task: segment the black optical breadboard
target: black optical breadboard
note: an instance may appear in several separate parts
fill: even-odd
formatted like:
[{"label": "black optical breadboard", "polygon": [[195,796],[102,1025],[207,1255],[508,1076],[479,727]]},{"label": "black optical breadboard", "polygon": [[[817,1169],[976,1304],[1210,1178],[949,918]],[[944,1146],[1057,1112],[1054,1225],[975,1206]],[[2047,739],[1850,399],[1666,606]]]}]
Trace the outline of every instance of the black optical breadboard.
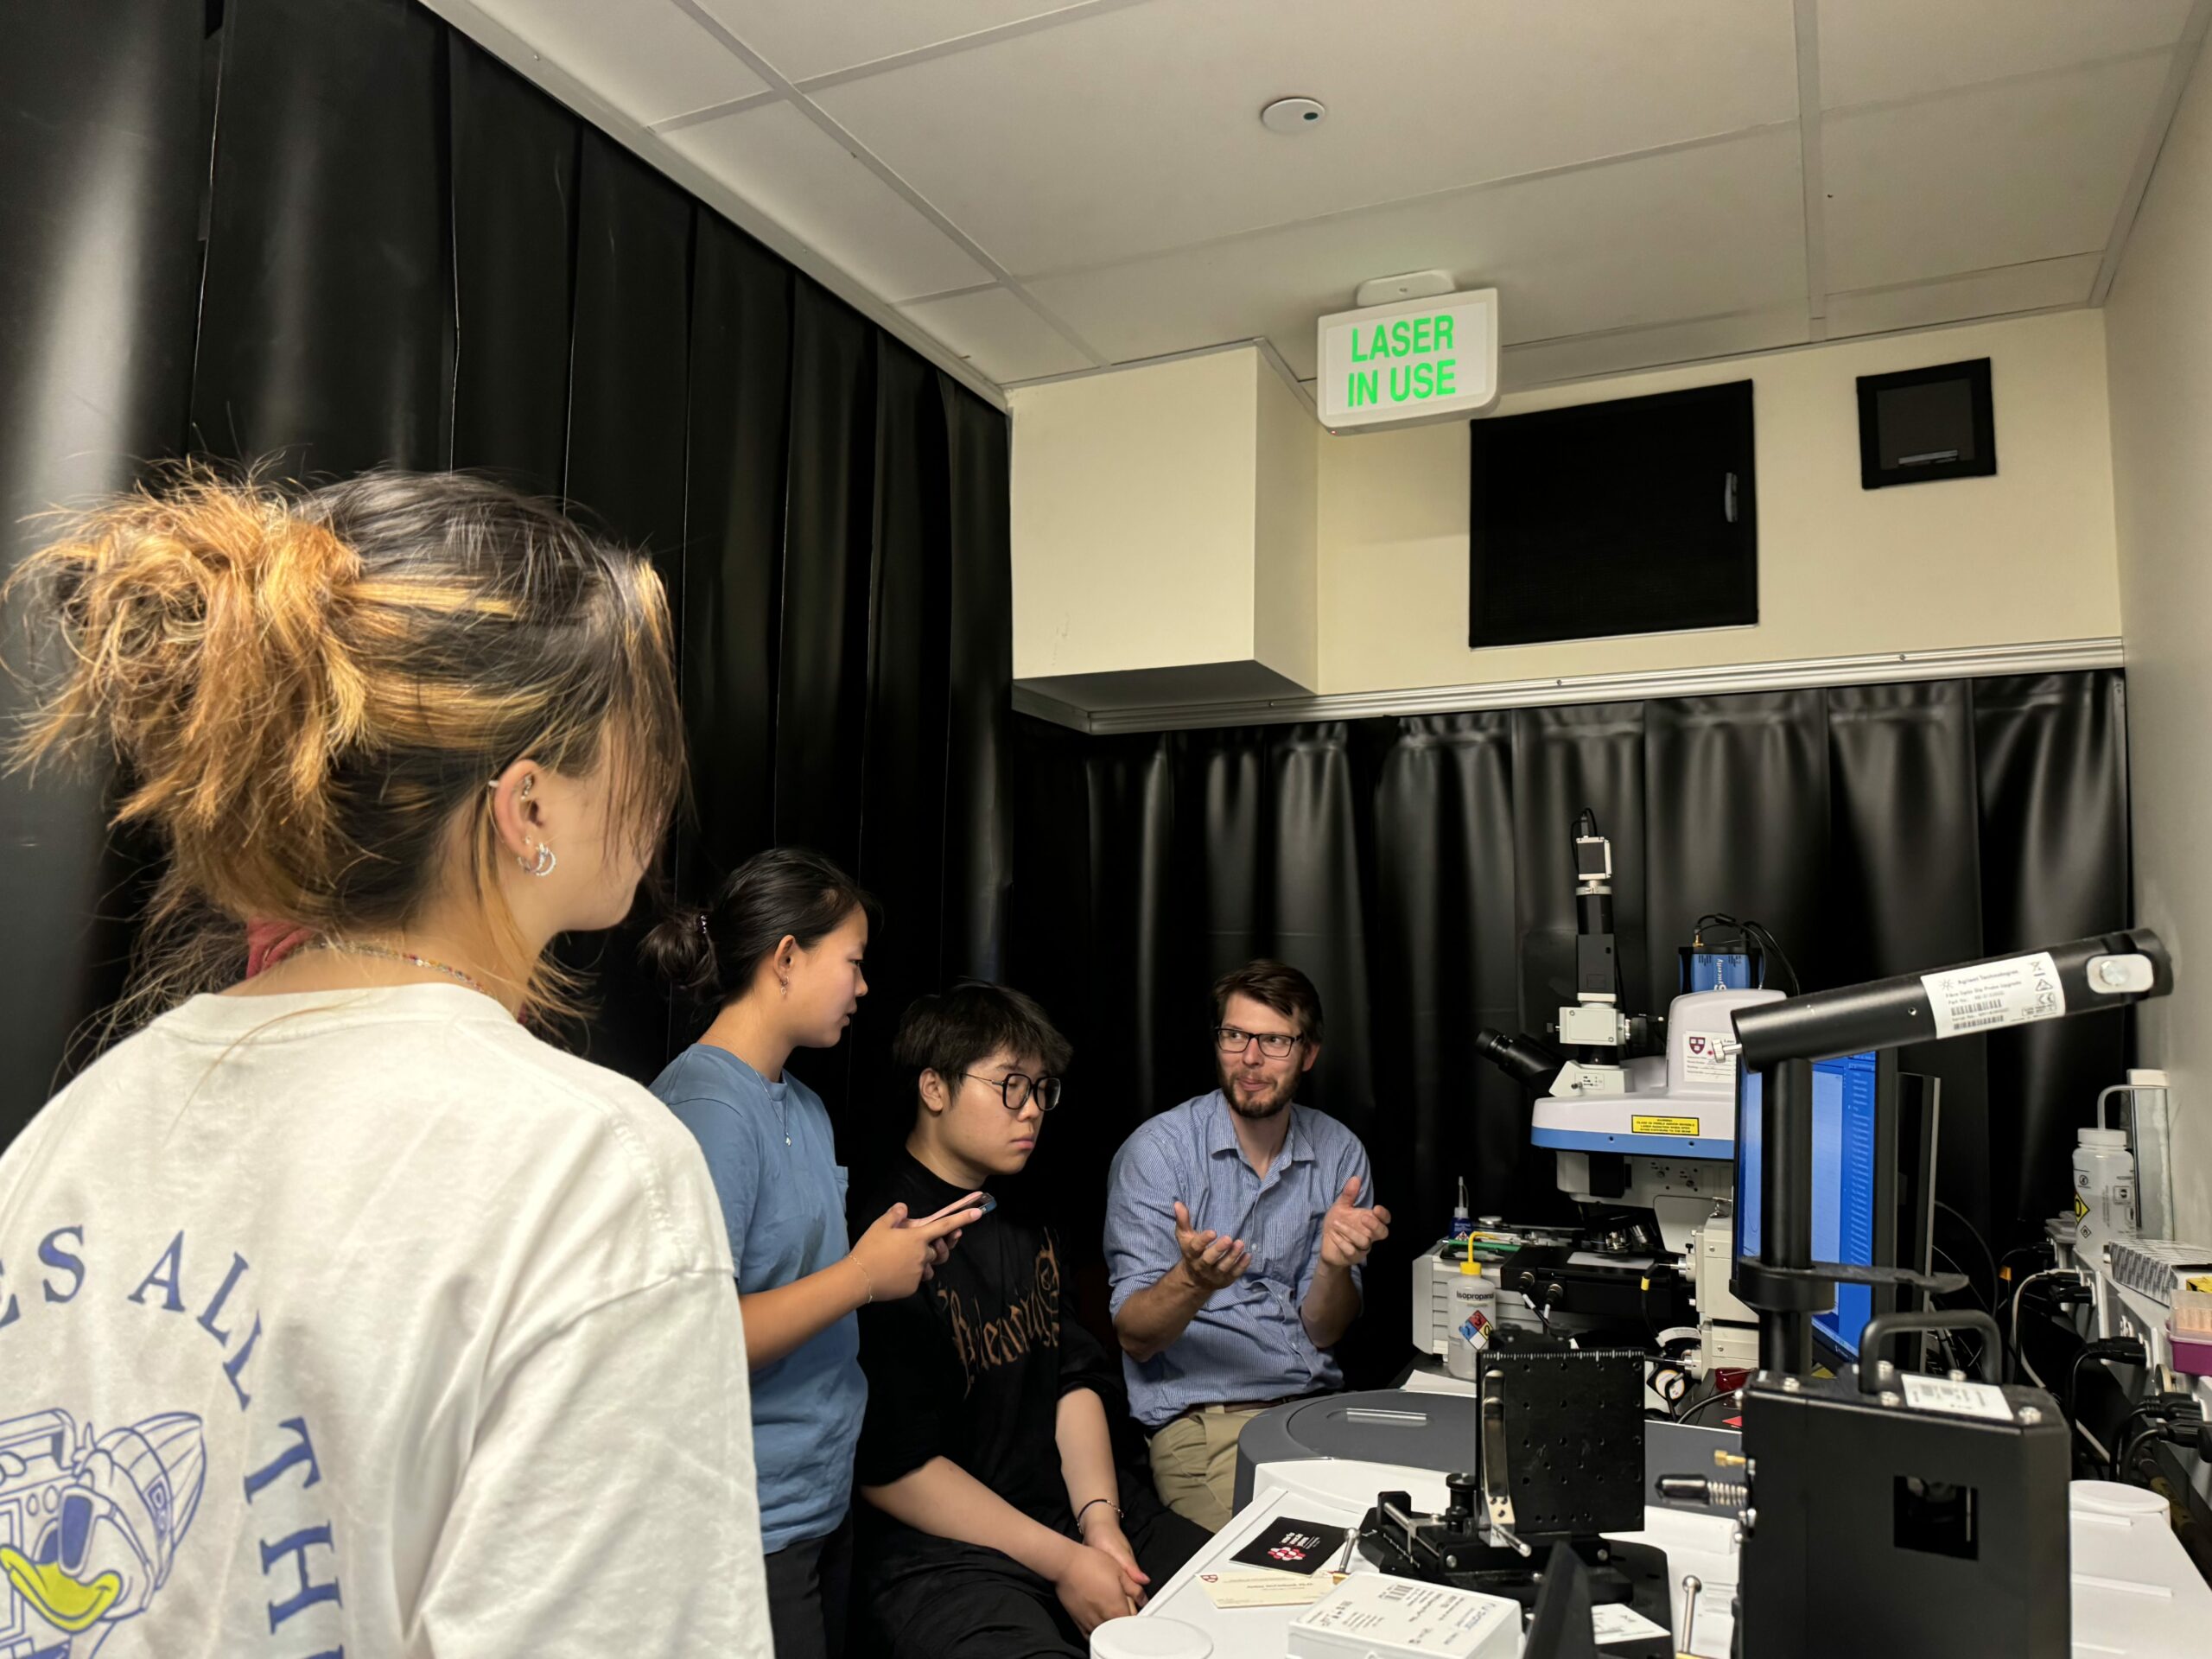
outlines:
[{"label": "black optical breadboard", "polygon": [[[1643,1358],[1633,1349],[1554,1351],[1501,1351],[1491,1356],[1484,1370],[1484,1389],[1495,1374],[1503,1383],[1507,1484],[1514,1508],[1514,1530],[1524,1539],[1542,1536],[1586,1537],[1603,1532],[1638,1529],[1643,1521]],[[1496,1490],[1495,1472],[1484,1470],[1484,1486]]]}]

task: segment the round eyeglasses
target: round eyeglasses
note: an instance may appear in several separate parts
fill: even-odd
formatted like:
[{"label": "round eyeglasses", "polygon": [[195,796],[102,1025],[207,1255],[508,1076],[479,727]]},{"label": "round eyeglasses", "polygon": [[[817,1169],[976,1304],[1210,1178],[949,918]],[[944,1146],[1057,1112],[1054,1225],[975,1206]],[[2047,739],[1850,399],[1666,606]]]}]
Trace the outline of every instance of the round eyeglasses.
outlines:
[{"label": "round eyeglasses", "polygon": [[1241,1054],[1255,1041],[1266,1057],[1277,1058],[1286,1057],[1303,1040],[1300,1035],[1281,1033],[1252,1033],[1230,1026],[1215,1028],[1214,1035],[1218,1049],[1224,1054]]},{"label": "round eyeglasses", "polygon": [[1050,1076],[1033,1077],[1017,1071],[1009,1072],[1001,1079],[973,1073],[962,1073],[962,1077],[982,1082],[998,1090],[1009,1113],[1020,1111],[1034,1097],[1041,1112],[1050,1112],[1058,1104],[1062,1090],[1062,1079]]}]

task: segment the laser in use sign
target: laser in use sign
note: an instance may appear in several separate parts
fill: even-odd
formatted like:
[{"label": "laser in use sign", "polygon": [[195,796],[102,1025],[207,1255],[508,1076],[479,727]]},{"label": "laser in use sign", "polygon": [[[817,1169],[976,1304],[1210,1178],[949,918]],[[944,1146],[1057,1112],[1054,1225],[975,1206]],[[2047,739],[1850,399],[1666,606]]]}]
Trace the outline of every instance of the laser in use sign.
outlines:
[{"label": "laser in use sign", "polygon": [[1319,320],[1317,405],[1320,420],[1332,432],[1466,417],[1490,409],[1497,400],[1497,290],[1484,289],[1393,303],[1325,316]]}]

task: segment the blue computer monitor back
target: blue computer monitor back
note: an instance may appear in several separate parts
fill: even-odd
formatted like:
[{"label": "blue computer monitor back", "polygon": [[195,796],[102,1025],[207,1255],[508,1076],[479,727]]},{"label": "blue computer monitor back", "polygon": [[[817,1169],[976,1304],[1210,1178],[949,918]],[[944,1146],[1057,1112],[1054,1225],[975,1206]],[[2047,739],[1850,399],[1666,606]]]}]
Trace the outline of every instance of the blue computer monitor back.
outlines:
[{"label": "blue computer monitor back", "polygon": [[[1877,1056],[1868,1052],[1816,1062],[1814,1066],[1813,1254],[1816,1262],[1872,1265],[1874,1255],[1877,1206],[1882,1189],[1877,1162]],[[1737,1234],[1738,1255],[1756,1255],[1760,1247],[1759,1073],[1748,1071],[1741,1079],[1737,1138]],[[1856,1357],[1862,1328],[1872,1315],[1872,1289],[1865,1285],[1838,1285],[1834,1307],[1815,1317],[1815,1328],[1825,1341],[1847,1356]]]}]

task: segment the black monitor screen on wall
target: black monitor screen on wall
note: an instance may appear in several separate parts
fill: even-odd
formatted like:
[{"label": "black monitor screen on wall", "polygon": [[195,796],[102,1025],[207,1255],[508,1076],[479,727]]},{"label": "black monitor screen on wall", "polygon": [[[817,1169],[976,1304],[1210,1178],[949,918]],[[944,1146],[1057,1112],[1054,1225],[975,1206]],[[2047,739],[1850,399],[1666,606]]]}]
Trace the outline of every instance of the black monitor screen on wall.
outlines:
[{"label": "black monitor screen on wall", "polygon": [[1871,490],[1906,484],[1995,475],[1997,465],[1990,359],[1985,358],[1857,379],[1863,487]]},{"label": "black monitor screen on wall", "polygon": [[1756,624],[1758,619],[1756,498],[1751,381],[1471,422],[1470,634],[1471,648]]}]

